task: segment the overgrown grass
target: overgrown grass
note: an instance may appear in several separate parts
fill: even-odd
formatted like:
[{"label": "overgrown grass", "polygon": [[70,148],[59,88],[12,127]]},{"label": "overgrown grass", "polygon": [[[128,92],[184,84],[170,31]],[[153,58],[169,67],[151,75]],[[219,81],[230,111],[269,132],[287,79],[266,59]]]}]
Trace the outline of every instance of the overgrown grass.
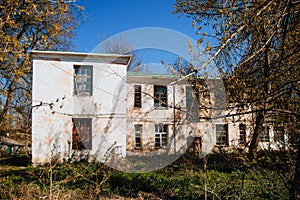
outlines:
[{"label": "overgrown grass", "polygon": [[271,161],[259,159],[260,163],[256,162],[252,163],[238,161],[234,163],[232,159],[224,159],[224,155],[211,155],[209,158],[207,173],[203,172],[203,161],[195,158],[191,158],[183,157],[171,165],[157,171],[146,173],[125,173],[114,170],[100,163],[89,163],[85,161],[80,161],[73,163],[67,163],[36,167],[36,168],[29,166],[20,173],[2,174],[0,178],[0,199],[37,199],[41,198],[48,199],[88,199],[111,198],[116,195],[129,198],[140,198],[146,195],[148,199],[204,199],[206,195],[208,199],[288,199],[289,192],[282,177],[278,175],[278,171],[268,168],[263,168],[263,163],[267,164]]}]

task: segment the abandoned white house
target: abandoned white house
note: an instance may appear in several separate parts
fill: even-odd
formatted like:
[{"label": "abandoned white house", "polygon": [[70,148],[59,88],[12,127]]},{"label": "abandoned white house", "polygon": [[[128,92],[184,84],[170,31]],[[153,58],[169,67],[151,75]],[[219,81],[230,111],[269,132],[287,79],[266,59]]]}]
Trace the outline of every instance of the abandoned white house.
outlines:
[{"label": "abandoned white house", "polygon": [[[216,145],[223,146],[242,145],[247,142],[251,132],[252,122],[250,114],[242,116],[238,121],[232,117],[210,121],[200,118],[203,113],[199,111],[199,105],[207,103],[203,98],[203,102],[198,102],[190,85],[186,82],[176,82],[179,78],[172,75],[151,75],[127,73],[127,68],[132,57],[125,55],[97,54],[66,52],[42,51],[32,51],[33,64],[32,109],[32,162],[36,164],[49,162],[52,157],[57,155],[66,159],[87,154],[97,161],[104,161],[111,152],[116,156],[123,157],[143,152],[167,152],[171,154],[188,150],[197,153],[201,151],[208,152]],[[266,127],[266,134],[262,134],[261,144],[279,140],[283,137],[283,128],[274,129]],[[222,111],[224,115],[228,111]],[[190,142],[192,147],[188,149]]]}]

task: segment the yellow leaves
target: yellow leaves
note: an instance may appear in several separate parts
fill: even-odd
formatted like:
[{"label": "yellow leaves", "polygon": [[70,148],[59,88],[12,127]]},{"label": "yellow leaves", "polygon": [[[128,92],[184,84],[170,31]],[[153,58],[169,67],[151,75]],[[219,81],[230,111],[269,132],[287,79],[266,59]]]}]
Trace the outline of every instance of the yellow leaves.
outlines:
[{"label": "yellow leaves", "polygon": [[204,39],[203,37],[201,38],[197,41],[197,44],[200,45],[203,43]]},{"label": "yellow leaves", "polygon": [[6,34],[5,38],[4,39],[5,43],[6,42],[10,41],[10,37],[11,38],[9,34]]},{"label": "yellow leaves", "polygon": [[192,54],[194,53],[193,47],[190,41],[188,39],[187,43],[188,43],[189,52]]},{"label": "yellow leaves", "polygon": [[209,40],[206,44],[206,46],[205,50],[207,51],[211,51],[212,49],[211,45],[210,47],[210,43]]},{"label": "yellow leaves", "polygon": [[61,26],[59,23],[55,23],[51,25],[53,26],[55,30],[59,30]]},{"label": "yellow leaves", "polygon": [[43,42],[46,42],[47,41],[47,37],[45,35],[41,35],[41,40],[42,38]]},{"label": "yellow leaves", "polygon": [[192,20],[192,23],[193,29],[196,29],[197,24],[195,20]]}]

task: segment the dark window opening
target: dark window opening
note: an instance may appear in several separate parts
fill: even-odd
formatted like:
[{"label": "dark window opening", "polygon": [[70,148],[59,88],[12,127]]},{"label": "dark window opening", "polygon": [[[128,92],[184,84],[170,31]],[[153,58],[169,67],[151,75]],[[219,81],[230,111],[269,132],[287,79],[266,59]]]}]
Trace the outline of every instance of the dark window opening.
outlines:
[{"label": "dark window opening", "polygon": [[195,155],[199,155],[202,146],[201,137],[193,137],[191,136],[187,138],[187,144],[189,145],[188,148],[188,153],[191,153]]},{"label": "dark window opening", "polygon": [[87,149],[91,150],[92,148],[92,119],[90,118],[73,118],[72,120],[73,124],[72,139],[72,149],[75,150],[83,150]]},{"label": "dark window opening", "polygon": [[142,98],[141,89],[141,85],[135,85],[134,88],[134,107],[141,108],[142,106]]},{"label": "dark window opening", "polygon": [[246,144],[246,125],[244,124],[240,124],[239,127],[239,136],[240,134],[239,140],[239,144]]},{"label": "dark window opening", "polygon": [[141,148],[142,146],[142,138],[141,140],[142,132],[142,125],[135,125],[135,147],[137,148]]},{"label": "dark window opening", "polygon": [[156,86],[155,84],[154,89],[154,107],[158,108],[161,107],[167,107],[167,87],[165,86]]},{"label": "dark window opening", "polygon": [[197,94],[192,87],[188,86],[186,88],[186,99],[187,117],[187,121],[190,122],[198,122],[199,120],[199,110]]}]

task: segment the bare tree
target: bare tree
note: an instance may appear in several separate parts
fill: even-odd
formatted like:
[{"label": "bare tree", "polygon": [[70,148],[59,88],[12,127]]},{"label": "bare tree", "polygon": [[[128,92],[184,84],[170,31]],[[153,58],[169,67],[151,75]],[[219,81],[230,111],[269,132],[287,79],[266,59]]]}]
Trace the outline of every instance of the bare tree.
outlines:
[{"label": "bare tree", "polygon": [[138,72],[142,72],[143,70],[142,59],[138,56],[137,51],[135,51],[131,43],[123,37],[121,36],[120,36],[115,38],[116,37],[109,38],[105,40],[101,43],[101,47],[102,47],[105,53],[117,54],[130,55],[132,56],[132,60],[129,67],[128,66],[128,71]]}]

